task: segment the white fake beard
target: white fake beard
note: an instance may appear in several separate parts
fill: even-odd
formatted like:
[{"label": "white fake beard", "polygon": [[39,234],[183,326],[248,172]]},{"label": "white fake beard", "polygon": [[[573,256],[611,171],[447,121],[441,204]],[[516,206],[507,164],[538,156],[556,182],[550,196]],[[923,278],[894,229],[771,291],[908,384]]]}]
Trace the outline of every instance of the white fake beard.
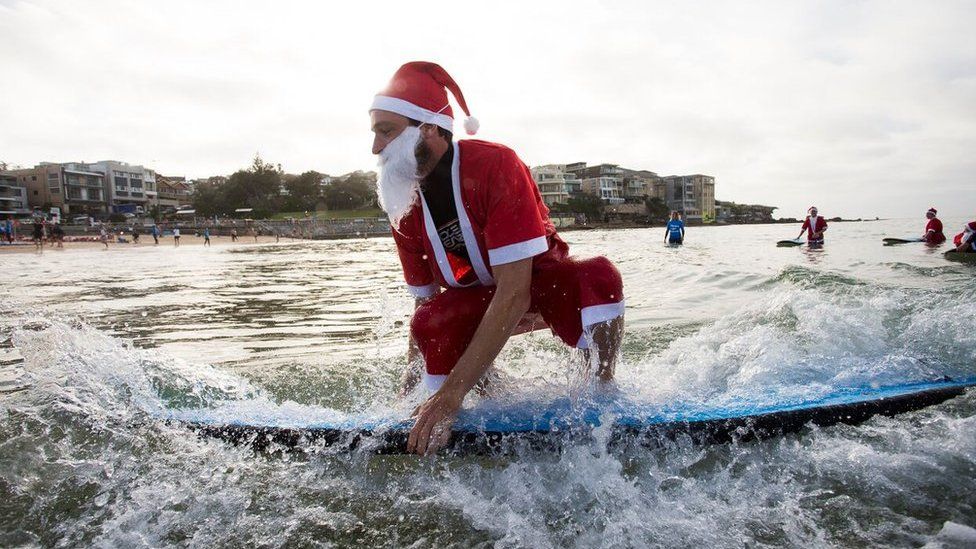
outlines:
[{"label": "white fake beard", "polygon": [[388,214],[391,224],[397,229],[400,222],[410,211],[419,199],[420,179],[417,173],[416,149],[421,137],[420,128],[413,126],[408,126],[379,153],[378,163],[380,170],[377,187],[377,193],[380,207]]}]

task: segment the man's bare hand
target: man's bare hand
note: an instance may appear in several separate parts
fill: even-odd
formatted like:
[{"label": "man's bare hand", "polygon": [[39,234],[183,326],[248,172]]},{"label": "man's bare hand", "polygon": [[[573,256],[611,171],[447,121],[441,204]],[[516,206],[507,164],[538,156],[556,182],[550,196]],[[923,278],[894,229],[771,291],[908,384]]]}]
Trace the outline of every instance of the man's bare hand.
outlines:
[{"label": "man's bare hand", "polygon": [[547,326],[540,313],[526,313],[516,326],[511,335],[518,335],[549,327]]},{"label": "man's bare hand", "polygon": [[449,393],[438,391],[414,411],[413,415],[416,419],[415,425],[411,430],[408,440],[407,452],[422,455],[429,455],[435,453],[450,441],[451,429],[464,397],[458,398]]}]

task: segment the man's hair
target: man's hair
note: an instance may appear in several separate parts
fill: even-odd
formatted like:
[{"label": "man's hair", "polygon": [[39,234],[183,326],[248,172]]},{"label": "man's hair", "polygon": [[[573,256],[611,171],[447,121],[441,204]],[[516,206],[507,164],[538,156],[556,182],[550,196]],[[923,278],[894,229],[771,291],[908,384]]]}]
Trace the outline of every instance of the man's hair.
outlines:
[{"label": "man's hair", "polygon": [[[439,126],[436,126],[438,130],[439,135],[445,139],[449,143],[452,141],[453,133]],[[411,126],[420,126],[423,122],[409,118],[408,119],[408,124]]]}]

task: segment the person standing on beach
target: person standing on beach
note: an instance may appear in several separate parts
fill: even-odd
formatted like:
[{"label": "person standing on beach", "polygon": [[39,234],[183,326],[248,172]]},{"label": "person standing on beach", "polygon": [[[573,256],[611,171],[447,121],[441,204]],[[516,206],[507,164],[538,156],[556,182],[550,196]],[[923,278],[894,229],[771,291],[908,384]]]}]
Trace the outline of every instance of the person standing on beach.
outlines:
[{"label": "person standing on beach", "polygon": [[258,237],[256,229],[252,226],[250,229],[250,235],[253,236],[255,242],[258,242]]},{"label": "person standing on beach", "polygon": [[[452,423],[466,395],[481,382],[510,336],[548,326],[566,345],[593,352],[597,379],[611,383],[623,330],[624,305],[622,279],[615,266],[605,256],[585,259],[570,257],[568,245],[559,237],[528,168],[509,147],[481,140],[453,141],[453,113],[446,94],[449,89],[464,113],[469,111],[458,86],[441,66],[426,62],[411,62],[401,66],[385,90],[375,96],[369,113],[374,138],[372,152],[379,157],[378,199],[389,219],[407,288],[415,300],[403,389],[410,390],[421,381],[433,395],[415,411],[416,421],[408,438],[408,451],[420,454],[433,453],[449,441]],[[464,124],[469,135],[475,133],[477,122],[470,118]]]},{"label": "person standing on beach", "polygon": [[238,238],[238,236],[236,228],[233,228],[231,232],[231,236],[232,242],[237,242]]},{"label": "person standing on beach", "polygon": [[8,216],[8,218],[6,221],[6,237],[9,244],[13,244],[14,240],[14,222],[12,216]]},{"label": "person standing on beach", "polygon": [[160,232],[158,225],[154,224],[151,231],[152,236],[154,240],[154,245],[158,245],[159,244],[159,240]]},{"label": "person standing on beach", "polygon": [[43,247],[44,231],[43,221],[39,218],[35,218],[33,223],[33,227],[32,240],[35,245],[35,249],[42,250]]},{"label": "person standing on beach", "polygon": [[824,242],[824,233],[827,229],[827,222],[823,217],[818,215],[818,210],[816,206],[812,206],[808,211],[809,215],[804,221],[797,239],[801,237],[806,230],[808,234],[807,238],[808,244],[815,245],[822,245]]},{"label": "person standing on beach", "polygon": [[57,243],[57,248],[63,248],[64,236],[64,231],[62,227],[59,222],[54,222],[51,230],[52,234],[52,240]]},{"label": "person standing on beach", "polygon": [[928,221],[925,228],[925,232],[923,236],[923,240],[930,245],[937,245],[945,242],[946,238],[943,232],[943,224],[937,217],[937,209],[933,207],[926,212],[926,217]]},{"label": "person standing on beach", "polygon": [[671,211],[671,218],[666,226],[665,241],[670,244],[682,244],[685,233],[685,226],[683,222],[680,218],[680,213],[677,211]]},{"label": "person standing on beach", "polygon": [[139,243],[140,232],[138,226],[139,225],[133,225],[132,230],[132,235],[134,245]]},{"label": "person standing on beach", "polygon": [[203,235],[205,240],[204,241],[204,245],[208,247],[211,246],[210,236],[210,232],[208,227],[205,227],[204,230]]},{"label": "person standing on beach", "polygon": [[56,238],[53,231],[54,223],[53,221],[49,221],[45,219],[44,222],[44,235],[45,239],[48,243],[49,247],[54,247],[56,242]]},{"label": "person standing on beach", "polygon": [[176,227],[173,228],[174,247],[178,247],[180,243],[180,229]]},{"label": "person standing on beach", "polygon": [[104,244],[106,251],[108,248],[108,232],[103,223],[100,226],[100,241]]}]

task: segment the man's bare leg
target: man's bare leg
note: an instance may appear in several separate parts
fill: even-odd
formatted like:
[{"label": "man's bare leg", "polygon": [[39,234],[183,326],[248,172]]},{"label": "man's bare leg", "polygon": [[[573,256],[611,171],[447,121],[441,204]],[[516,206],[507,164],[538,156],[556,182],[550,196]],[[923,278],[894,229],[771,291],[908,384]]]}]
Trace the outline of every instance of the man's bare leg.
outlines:
[{"label": "man's bare leg", "polygon": [[[614,377],[615,368],[624,331],[624,320],[623,315],[609,321],[600,323],[592,327],[590,346],[596,353],[597,362],[596,367],[596,377],[603,382],[611,382]],[[592,356],[589,349],[583,353],[589,367],[591,363]]]}]

